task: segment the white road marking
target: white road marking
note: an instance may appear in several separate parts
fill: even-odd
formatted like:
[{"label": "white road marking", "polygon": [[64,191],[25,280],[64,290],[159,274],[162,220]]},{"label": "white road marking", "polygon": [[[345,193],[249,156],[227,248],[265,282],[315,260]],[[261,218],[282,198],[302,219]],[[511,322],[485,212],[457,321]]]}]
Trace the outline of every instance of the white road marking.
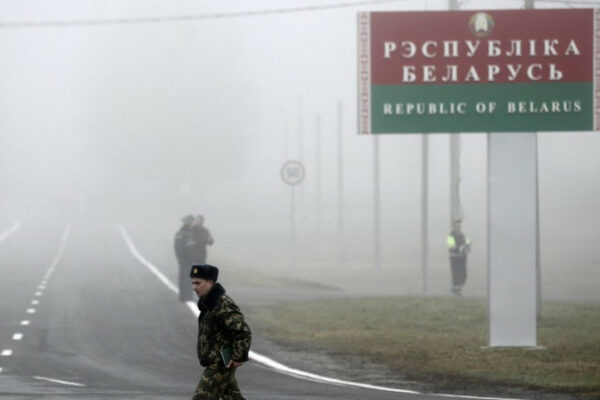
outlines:
[{"label": "white road marking", "polygon": [[465,395],[443,394],[435,394],[435,393],[431,395],[434,396],[440,397],[459,398],[467,399],[484,400],[523,400],[521,399],[511,398],[489,397],[471,396]]},{"label": "white road marking", "polygon": [[[336,385],[349,386],[392,392],[410,394],[421,394],[418,392],[409,390],[378,386],[342,380],[326,377],[296,369],[291,368],[286,366],[267,357],[251,351],[249,353],[249,358],[254,361],[276,370],[287,375],[290,375],[295,377],[317,382],[328,383]],[[198,307],[194,302],[188,301],[186,304],[197,318],[200,314]]]},{"label": "white road marking", "polygon": [[156,267],[142,256],[137,250],[131,239],[129,237],[126,230],[123,226],[119,225],[119,228],[131,252],[134,256],[136,258],[154,274],[158,277],[158,279],[162,282],[171,290],[177,294],[179,294],[179,289]]},{"label": "white road marking", "polygon": [[[34,292],[36,296],[41,296],[47,282],[57,265],[64,251],[68,237],[70,233],[71,226],[69,224],[62,235],[60,244],[59,251],[53,260],[43,279],[38,287],[38,291]],[[4,240],[20,228],[21,224],[19,220],[15,220],[12,227],[7,231],[0,234],[0,242],[4,241]],[[61,384],[81,387],[85,387],[85,385],[77,383],[42,377],[34,377],[33,378]],[[14,352],[10,349],[4,349],[0,354],[0,356],[7,357],[11,356]],[[24,334],[20,333],[15,333],[12,338],[13,340],[18,341],[22,340]],[[26,326],[30,325],[30,320],[22,320],[20,324]],[[25,311],[29,314],[33,314],[37,311],[33,308],[30,308]],[[39,304],[39,300],[32,300],[31,304],[35,305]],[[2,367],[0,367],[0,374],[2,371]]]},{"label": "white road marking", "polygon": [[59,384],[72,386],[81,387],[86,387],[86,385],[84,384],[62,380],[44,377],[38,376],[33,376],[34,379],[46,381]]},{"label": "white road marking", "polygon": [[[267,357],[250,350],[249,355],[250,359],[284,374],[311,381],[343,386],[356,387],[367,389],[408,394],[422,394],[421,392],[366,384],[336,379],[323,376],[288,367]],[[154,274],[170,289],[176,293],[179,293],[178,288],[161,272],[138,252],[128,234],[126,230],[122,225],[117,225],[120,231],[134,257],[144,265]],[[435,394],[436,396],[483,400],[522,400],[519,399],[458,395],[444,394]],[[192,300],[185,303],[195,316],[198,317],[200,313],[196,304]]]},{"label": "white road marking", "polygon": [[190,309],[195,316],[198,317],[199,317],[200,311],[199,313],[198,305],[192,301],[189,301],[185,303]]},{"label": "white road marking", "polygon": [[[65,249],[67,240],[70,234],[71,225],[67,225],[61,237],[61,239],[58,252],[57,253],[52,261],[50,266],[46,272],[43,279],[38,287],[38,291],[34,292],[36,296],[41,296],[47,282],[51,276],[59,262]],[[36,314],[36,308],[30,308],[25,311],[29,314]],[[35,299],[31,301],[31,305],[39,305],[39,300]],[[21,322],[21,325],[29,325],[29,321],[25,320]]]},{"label": "white road marking", "polygon": [[20,221],[19,220],[15,220],[14,219],[12,227],[5,231],[0,234],[0,242],[2,242],[9,237],[18,230],[20,229],[21,225]]},{"label": "white road marking", "polygon": [[61,258],[65,248],[71,229],[71,225],[67,225],[62,235],[60,243],[58,252],[53,259],[49,268],[46,272],[41,283],[42,288],[39,290],[43,290],[48,281],[52,275]]},{"label": "white road marking", "polygon": [[[252,360],[277,370],[286,374],[309,380],[347,386],[351,386],[374,389],[402,393],[416,394],[420,393],[414,391],[376,386],[340,380],[321,376],[295,369],[290,368],[257,353],[250,351],[249,355]],[[178,288],[161,272],[152,264],[148,261],[138,252],[123,226],[118,226],[132,254],[155,275],[170,289],[176,293],[179,292]],[[199,311],[195,302],[189,301],[186,304],[197,318],[199,315]]]}]

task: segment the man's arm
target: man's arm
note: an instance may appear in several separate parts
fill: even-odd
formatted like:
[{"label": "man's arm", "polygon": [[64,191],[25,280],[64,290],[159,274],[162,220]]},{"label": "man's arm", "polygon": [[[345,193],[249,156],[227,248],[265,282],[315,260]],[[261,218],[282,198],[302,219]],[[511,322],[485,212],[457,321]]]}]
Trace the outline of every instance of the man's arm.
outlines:
[{"label": "man's arm", "polygon": [[243,315],[235,304],[228,302],[223,305],[222,317],[223,323],[228,335],[232,340],[232,363],[229,365],[238,366],[242,364],[240,363],[247,361],[251,342],[251,332],[250,328],[244,319]]}]

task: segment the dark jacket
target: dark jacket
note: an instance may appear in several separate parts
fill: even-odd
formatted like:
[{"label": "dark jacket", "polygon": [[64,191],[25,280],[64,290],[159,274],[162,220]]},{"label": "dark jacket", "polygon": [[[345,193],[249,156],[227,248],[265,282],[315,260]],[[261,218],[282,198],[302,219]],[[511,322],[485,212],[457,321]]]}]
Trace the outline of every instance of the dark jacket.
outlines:
[{"label": "dark jacket", "polygon": [[190,250],[191,250],[191,257],[194,264],[205,264],[207,256],[207,246],[213,244],[214,240],[207,228],[203,226],[192,226],[191,231],[191,240],[193,241],[193,245]]},{"label": "dark jacket", "polygon": [[221,358],[220,351],[225,348],[232,349],[232,360],[239,362],[247,361],[251,340],[251,332],[248,324],[244,321],[244,317],[239,308],[230,297],[225,294],[225,289],[217,282],[206,297],[199,300],[198,305],[201,312],[198,321],[199,327],[198,334],[197,353],[201,365],[205,367],[223,362]]},{"label": "dark jacket", "polygon": [[192,225],[186,224],[181,227],[177,232],[175,236],[174,242],[174,246],[175,254],[178,260],[183,261],[187,261],[191,259],[193,255],[193,247],[195,243],[193,239]]}]

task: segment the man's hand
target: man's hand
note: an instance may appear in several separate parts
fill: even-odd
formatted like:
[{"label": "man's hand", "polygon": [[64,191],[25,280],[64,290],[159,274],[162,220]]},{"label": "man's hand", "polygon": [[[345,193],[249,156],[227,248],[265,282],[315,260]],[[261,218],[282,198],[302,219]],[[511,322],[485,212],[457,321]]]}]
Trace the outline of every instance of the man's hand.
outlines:
[{"label": "man's hand", "polygon": [[242,366],[243,363],[234,361],[235,360],[230,360],[227,366],[227,368],[233,367],[236,368]]}]

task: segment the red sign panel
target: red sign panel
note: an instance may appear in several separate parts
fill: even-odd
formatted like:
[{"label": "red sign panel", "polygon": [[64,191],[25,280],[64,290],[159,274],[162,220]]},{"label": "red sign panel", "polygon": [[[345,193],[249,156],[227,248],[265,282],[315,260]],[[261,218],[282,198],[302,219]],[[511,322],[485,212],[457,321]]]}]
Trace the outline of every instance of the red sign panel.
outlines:
[{"label": "red sign panel", "polygon": [[600,128],[600,48],[600,12],[592,9],[552,9],[548,10],[504,10],[429,12],[376,12],[359,14],[359,93],[360,133],[481,131],[592,130]]}]

